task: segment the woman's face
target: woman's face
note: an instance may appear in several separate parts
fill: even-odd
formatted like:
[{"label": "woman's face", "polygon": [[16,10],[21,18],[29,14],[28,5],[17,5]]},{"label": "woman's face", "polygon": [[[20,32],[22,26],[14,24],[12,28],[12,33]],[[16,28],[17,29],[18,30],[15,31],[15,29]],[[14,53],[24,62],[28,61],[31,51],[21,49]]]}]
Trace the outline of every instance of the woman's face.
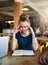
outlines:
[{"label": "woman's face", "polygon": [[20,22],[20,30],[23,34],[24,33],[27,31],[28,31],[29,27],[28,25],[30,24],[26,21],[24,22]]}]

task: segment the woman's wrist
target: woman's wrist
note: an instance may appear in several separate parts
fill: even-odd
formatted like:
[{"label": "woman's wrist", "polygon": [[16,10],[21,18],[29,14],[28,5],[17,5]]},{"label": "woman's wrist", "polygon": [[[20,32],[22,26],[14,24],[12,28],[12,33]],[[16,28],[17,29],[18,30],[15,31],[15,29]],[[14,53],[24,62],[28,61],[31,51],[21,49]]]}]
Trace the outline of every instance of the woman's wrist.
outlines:
[{"label": "woman's wrist", "polygon": [[11,54],[13,54],[14,50],[12,50]]}]

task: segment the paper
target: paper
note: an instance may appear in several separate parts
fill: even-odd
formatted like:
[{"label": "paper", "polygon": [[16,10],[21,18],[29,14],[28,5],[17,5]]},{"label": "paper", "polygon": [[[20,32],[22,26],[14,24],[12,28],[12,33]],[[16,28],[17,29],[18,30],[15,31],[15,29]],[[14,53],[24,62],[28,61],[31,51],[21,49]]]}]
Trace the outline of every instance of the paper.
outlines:
[{"label": "paper", "polygon": [[30,56],[34,55],[34,54],[33,50],[15,50],[12,55],[13,56]]}]

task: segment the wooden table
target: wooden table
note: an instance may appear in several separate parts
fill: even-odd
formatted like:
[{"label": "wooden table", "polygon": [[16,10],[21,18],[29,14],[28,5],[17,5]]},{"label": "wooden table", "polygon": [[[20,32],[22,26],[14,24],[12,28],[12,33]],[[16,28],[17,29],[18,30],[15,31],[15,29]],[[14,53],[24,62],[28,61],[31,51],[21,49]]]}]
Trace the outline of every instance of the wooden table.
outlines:
[{"label": "wooden table", "polygon": [[28,56],[24,57],[26,56],[20,57],[14,57],[10,56],[10,55],[5,57],[1,59],[0,60],[0,65],[40,65],[38,62],[38,53],[35,53],[35,56],[26,57]]},{"label": "wooden table", "polygon": [[44,43],[48,42],[48,38],[46,37],[37,37],[37,39],[39,43],[44,42]]}]

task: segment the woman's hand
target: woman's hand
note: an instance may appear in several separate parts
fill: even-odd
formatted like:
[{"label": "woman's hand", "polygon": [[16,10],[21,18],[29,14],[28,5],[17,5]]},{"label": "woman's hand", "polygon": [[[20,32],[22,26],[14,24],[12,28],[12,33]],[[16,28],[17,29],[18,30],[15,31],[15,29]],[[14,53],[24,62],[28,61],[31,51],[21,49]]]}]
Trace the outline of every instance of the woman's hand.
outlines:
[{"label": "woman's hand", "polygon": [[19,24],[16,28],[15,33],[19,32],[20,31],[19,27],[21,26]]},{"label": "woman's hand", "polygon": [[34,33],[33,29],[29,24],[28,26],[31,33]]}]

